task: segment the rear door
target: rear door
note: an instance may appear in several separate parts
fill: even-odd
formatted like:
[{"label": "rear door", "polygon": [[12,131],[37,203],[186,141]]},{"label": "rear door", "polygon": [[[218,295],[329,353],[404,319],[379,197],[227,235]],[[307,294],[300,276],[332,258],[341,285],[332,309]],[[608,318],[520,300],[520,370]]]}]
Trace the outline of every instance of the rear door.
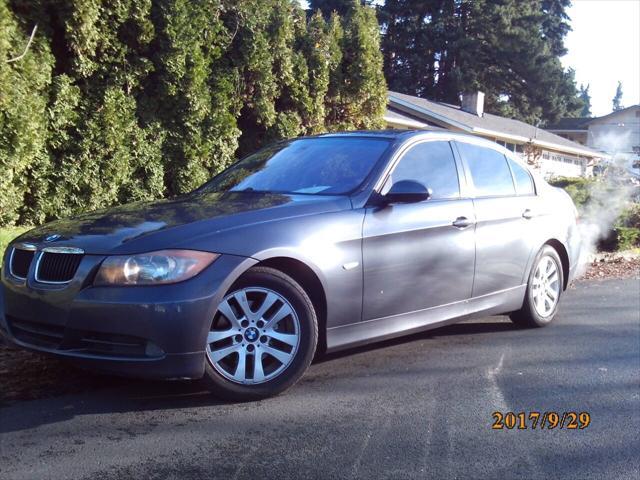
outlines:
[{"label": "rear door", "polygon": [[415,311],[468,299],[472,291],[475,253],[473,204],[470,198],[461,198],[458,171],[461,165],[457,164],[450,143],[446,141],[424,141],[410,147],[402,155],[385,184],[383,193],[399,180],[416,180],[432,190],[431,198],[422,202],[367,208],[363,228],[363,256],[364,278],[363,319],[367,320]]},{"label": "rear door", "polygon": [[[507,157],[498,150],[476,144],[456,141],[456,146],[462,158],[467,174],[467,179],[474,194],[474,202],[476,221],[476,267],[473,291],[473,296],[477,297],[522,285],[526,267],[533,245],[533,236],[531,230],[531,220],[535,214],[535,194],[532,180],[526,169],[512,162],[518,169],[513,175]],[[516,183],[521,194],[516,193]]]}]

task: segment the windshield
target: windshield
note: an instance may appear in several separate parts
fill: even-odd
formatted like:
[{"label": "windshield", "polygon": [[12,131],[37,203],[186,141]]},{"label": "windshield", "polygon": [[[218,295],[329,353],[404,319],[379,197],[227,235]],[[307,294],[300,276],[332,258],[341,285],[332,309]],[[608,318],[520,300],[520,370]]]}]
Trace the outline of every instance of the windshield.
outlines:
[{"label": "windshield", "polygon": [[357,137],[329,138],[303,138],[279,143],[266,147],[240,161],[221,173],[198,190],[202,192],[261,192],[299,194],[319,194],[328,195],[349,193],[363,182],[389,145],[389,141],[384,139]]}]

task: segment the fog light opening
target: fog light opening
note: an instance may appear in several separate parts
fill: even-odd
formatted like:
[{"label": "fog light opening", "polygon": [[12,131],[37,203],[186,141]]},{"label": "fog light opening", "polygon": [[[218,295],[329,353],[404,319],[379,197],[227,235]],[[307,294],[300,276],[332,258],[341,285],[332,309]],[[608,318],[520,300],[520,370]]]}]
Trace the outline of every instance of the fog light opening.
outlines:
[{"label": "fog light opening", "polygon": [[147,342],[145,349],[145,355],[149,357],[160,357],[165,355],[165,352],[159,347],[153,343],[151,342]]}]

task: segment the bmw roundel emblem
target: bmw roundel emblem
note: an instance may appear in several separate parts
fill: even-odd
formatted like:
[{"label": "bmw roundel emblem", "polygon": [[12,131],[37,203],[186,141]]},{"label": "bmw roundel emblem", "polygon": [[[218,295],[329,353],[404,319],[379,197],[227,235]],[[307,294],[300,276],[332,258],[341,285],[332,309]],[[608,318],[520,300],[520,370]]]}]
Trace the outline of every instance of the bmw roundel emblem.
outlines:
[{"label": "bmw roundel emblem", "polygon": [[61,238],[61,235],[59,234],[53,234],[46,236],[44,240],[46,242],[53,242]]}]

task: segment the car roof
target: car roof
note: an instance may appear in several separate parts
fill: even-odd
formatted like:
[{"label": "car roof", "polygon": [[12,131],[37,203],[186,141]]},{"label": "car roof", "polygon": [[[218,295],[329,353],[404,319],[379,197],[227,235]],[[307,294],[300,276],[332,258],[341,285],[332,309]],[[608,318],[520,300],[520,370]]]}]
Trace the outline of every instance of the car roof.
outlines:
[{"label": "car roof", "polygon": [[500,151],[513,161],[514,161],[533,173],[532,170],[526,162],[499,144],[488,139],[474,135],[470,135],[465,133],[455,132],[442,128],[436,127],[431,127],[428,129],[420,129],[400,130],[396,129],[376,130],[359,130],[335,132],[300,138],[332,138],[341,137],[346,138],[350,137],[355,138],[379,138],[393,140],[403,140],[414,137],[440,137],[444,133],[451,140],[459,140]]},{"label": "car roof", "polygon": [[524,161],[513,154],[513,153],[497,143],[485,138],[474,135],[470,135],[465,133],[455,132],[442,128],[436,127],[431,127],[428,129],[418,129],[400,130],[396,129],[376,130],[358,130],[333,132],[297,138],[378,138],[392,140],[403,140],[418,136],[427,138],[432,136],[435,137],[441,137],[443,133],[451,140],[460,140],[500,151],[505,154],[511,159],[531,170],[528,165]]},{"label": "car roof", "polygon": [[499,144],[486,138],[459,132],[453,132],[449,130],[437,127],[432,127],[428,129],[422,129],[400,130],[395,129],[381,130],[361,130],[345,131],[326,133],[309,136],[297,137],[300,138],[366,138],[380,138],[393,140],[400,139],[402,140],[415,137],[421,137],[428,138],[430,137],[441,138],[443,134],[451,140],[460,140],[495,149],[506,152],[511,152]]},{"label": "car roof", "polygon": [[[344,131],[334,132],[316,135],[316,137],[324,138],[331,137],[373,137],[390,139],[405,138],[420,134],[424,134],[432,130],[407,130],[387,129],[385,130],[362,130]],[[433,131],[447,131],[445,130],[434,126]]]}]

